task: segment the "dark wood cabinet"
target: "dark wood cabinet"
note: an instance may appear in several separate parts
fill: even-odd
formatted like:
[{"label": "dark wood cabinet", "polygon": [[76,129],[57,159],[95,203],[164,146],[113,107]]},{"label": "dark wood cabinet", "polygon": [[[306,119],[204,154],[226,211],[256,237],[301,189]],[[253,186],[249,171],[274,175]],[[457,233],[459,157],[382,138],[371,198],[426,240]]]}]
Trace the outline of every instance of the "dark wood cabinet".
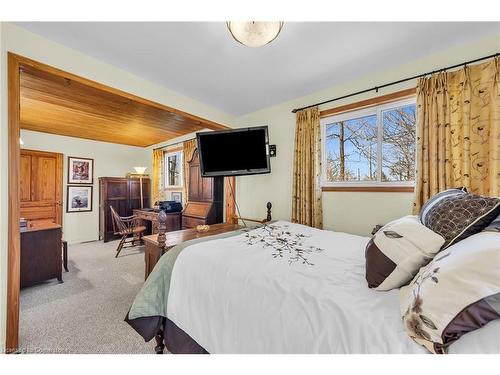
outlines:
[{"label": "dark wood cabinet", "polygon": [[21,248],[20,281],[21,287],[30,286],[43,281],[56,278],[62,283],[62,226],[54,223],[46,223],[45,225],[21,230],[21,240],[20,244]]},{"label": "dark wood cabinet", "polygon": [[[140,183],[141,179],[137,178],[101,177],[99,180],[99,207],[100,211],[99,216],[99,238],[105,242],[120,238],[113,234],[113,227],[110,206],[112,206],[120,216],[131,216],[134,209],[141,208],[141,187]],[[142,178],[143,207],[150,207],[150,182],[149,178]]]},{"label": "dark wood cabinet", "polygon": [[223,222],[223,206],[224,184],[223,177],[202,177],[201,172],[198,151],[197,148],[193,154],[192,158],[189,162],[189,169],[188,200],[182,215],[182,228],[185,229],[196,227],[197,225],[212,224]]}]

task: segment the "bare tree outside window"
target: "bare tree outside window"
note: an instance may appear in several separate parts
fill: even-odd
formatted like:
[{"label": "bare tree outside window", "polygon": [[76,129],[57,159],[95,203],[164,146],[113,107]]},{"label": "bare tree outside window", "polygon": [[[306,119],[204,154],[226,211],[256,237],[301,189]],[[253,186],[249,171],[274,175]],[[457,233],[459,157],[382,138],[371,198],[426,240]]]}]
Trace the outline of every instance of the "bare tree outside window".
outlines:
[{"label": "bare tree outside window", "polygon": [[[393,182],[414,181],[415,176],[415,104],[407,104],[380,111],[374,110],[368,115],[357,117],[355,112],[352,118],[342,117],[342,121],[337,121],[326,125],[325,132],[324,148],[326,165],[324,169],[325,180],[331,182]],[[379,157],[379,149],[383,151]],[[379,126],[381,130],[379,136]]]},{"label": "bare tree outside window", "polygon": [[174,153],[167,153],[165,157],[166,171],[166,187],[178,187],[182,186],[182,152],[176,152]]},{"label": "bare tree outside window", "polygon": [[416,130],[415,126],[416,120],[415,109],[415,105],[407,105],[382,112],[383,131],[382,150],[382,181],[414,181],[415,177],[415,152]]}]

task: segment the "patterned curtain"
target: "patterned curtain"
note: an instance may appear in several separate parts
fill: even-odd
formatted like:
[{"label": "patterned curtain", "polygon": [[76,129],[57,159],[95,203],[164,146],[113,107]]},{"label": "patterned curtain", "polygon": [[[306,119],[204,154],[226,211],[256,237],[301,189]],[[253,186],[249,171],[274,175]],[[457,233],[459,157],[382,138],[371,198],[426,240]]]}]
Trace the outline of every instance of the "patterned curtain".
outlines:
[{"label": "patterned curtain", "polygon": [[183,198],[184,204],[188,201],[189,178],[189,166],[188,162],[190,161],[197,146],[196,139],[192,139],[183,142]]},{"label": "patterned curtain", "polygon": [[163,195],[164,185],[164,149],[153,150],[153,159],[152,182],[152,189],[153,205],[157,201],[164,199]]},{"label": "patterned curtain", "polygon": [[323,225],[322,220],[322,202],[320,182],[321,160],[321,142],[320,119],[318,106],[297,112],[296,117],[295,146],[294,156],[293,175],[292,218],[292,222],[303,224],[321,229]]},{"label": "patterned curtain", "polygon": [[467,67],[450,73],[442,72],[419,80],[417,87],[417,175],[414,213],[418,213],[424,202],[439,191],[454,187],[466,187],[471,193],[489,196],[500,196],[500,58],[496,58],[484,63]]}]

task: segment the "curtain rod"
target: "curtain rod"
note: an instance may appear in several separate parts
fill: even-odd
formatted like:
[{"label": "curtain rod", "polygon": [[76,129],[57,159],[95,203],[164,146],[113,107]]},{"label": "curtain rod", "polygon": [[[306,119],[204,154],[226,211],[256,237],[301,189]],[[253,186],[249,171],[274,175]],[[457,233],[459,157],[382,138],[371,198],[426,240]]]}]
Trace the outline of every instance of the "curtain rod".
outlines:
[{"label": "curtain rod", "polygon": [[419,78],[439,72],[448,70],[463,66],[484,60],[500,56],[500,52],[487,56],[468,61],[436,70],[406,78],[395,81],[381,85],[359,91],[353,93],[317,103],[303,107],[294,109],[293,108],[292,113],[296,113],[298,111],[321,105],[332,102],[358,95],[372,91],[378,92],[378,90],[383,88],[401,83]]},{"label": "curtain rod", "polygon": [[177,142],[172,144],[169,144],[164,146],[158,147],[153,149],[153,151],[161,149],[166,148],[180,144],[184,143],[186,141],[193,140],[191,139],[196,139],[196,137],[192,137],[194,138],[185,139],[187,140]]}]

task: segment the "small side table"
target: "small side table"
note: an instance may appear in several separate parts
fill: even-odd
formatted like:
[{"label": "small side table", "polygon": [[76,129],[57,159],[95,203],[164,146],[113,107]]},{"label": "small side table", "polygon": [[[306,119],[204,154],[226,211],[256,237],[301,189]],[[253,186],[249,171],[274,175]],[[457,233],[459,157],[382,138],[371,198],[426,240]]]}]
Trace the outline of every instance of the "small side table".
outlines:
[{"label": "small side table", "polygon": [[173,247],[183,242],[195,239],[233,231],[241,228],[241,226],[237,224],[227,223],[216,224],[210,225],[210,229],[206,232],[197,232],[195,228],[175,231],[165,233],[166,240],[164,249],[160,247],[157,240],[158,235],[151,235],[143,237],[145,245],[144,255],[145,253],[145,280],[147,278],[162,255]]}]

